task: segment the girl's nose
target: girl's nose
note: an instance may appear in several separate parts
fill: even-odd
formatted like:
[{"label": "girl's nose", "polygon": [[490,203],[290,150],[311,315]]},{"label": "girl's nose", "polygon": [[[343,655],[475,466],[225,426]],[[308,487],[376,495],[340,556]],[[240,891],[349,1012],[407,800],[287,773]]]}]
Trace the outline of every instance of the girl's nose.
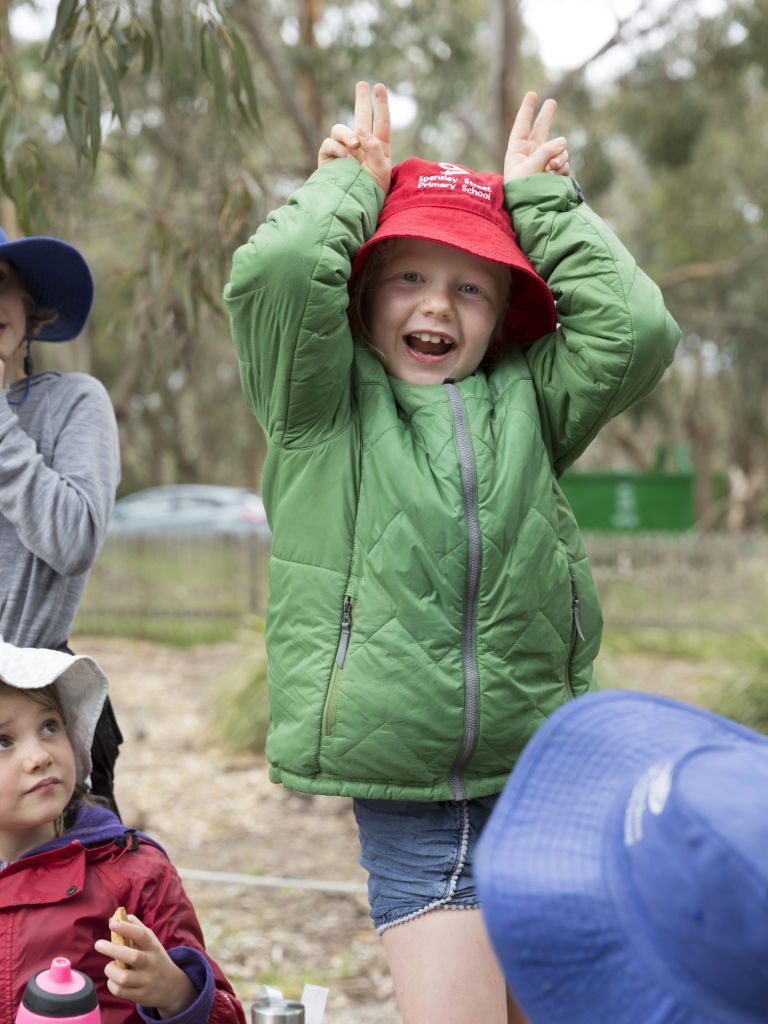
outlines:
[{"label": "girl's nose", "polygon": [[25,762],[28,770],[33,771],[46,767],[52,763],[53,759],[47,747],[38,740],[31,740],[27,745],[25,752]]},{"label": "girl's nose", "polygon": [[436,316],[443,318],[452,318],[453,314],[453,306],[447,290],[440,287],[432,287],[424,296],[422,302],[422,309],[426,314]]}]

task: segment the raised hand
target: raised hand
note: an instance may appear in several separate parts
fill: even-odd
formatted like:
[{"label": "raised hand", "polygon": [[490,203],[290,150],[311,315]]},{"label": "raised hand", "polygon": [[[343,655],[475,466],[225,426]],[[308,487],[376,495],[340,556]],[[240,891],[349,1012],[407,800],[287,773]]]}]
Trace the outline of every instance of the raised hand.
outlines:
[{"label": "raised hand", "polygon": [[342,124],[333,125],[330,136],[322,142],[318,155],[318,167],[334,159],[351,157],[357,160],[386,193],[389,189],[391,174],[391,126],[387,90],[383,84],[377,83],[372,90],[367,82],[357,82],[356,89],[354,120],[354,129]]},{"label": "raised hand", "polygon": [[556,100],[546,99],[534,121],[533,117],[538,99],[537,93],[528,91],[523,99],[510,134],[504,164],[503,177],[505,181],[536,173],[545,172],[569,175],[570,171],[565,137],[549,139],[550,130],[557,107]]},{"label": "raised hand", "polygon": [[[96,951],[111,959],[103,971],[108,979],[107,986],[113,995],[156,1009],[162,1018],[174,1016],[189,1008],[198,996],[198,992],[183,970],[174,963],[153,931],[147,927],[134,915],[128,915],[125,920],[110,919],[109,926],[111,930],[133,941],[133,948],[106,940],[98,940],[95,944]],[[116,959],[123,963],[125,967],[117,966]]]}]

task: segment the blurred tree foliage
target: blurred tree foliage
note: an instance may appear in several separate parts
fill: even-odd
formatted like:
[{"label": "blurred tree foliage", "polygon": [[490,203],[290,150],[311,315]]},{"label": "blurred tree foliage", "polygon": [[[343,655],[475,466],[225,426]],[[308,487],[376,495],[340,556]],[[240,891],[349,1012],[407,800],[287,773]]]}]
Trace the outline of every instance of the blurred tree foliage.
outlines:
[{"label": "blurred tree foliage", "polygon": [[686,439],[692,451],[700,488],[699,513],[703,527],[711,524],[714,512],[709,502],[711,472],[718,467],[728,470],[732,484],[728,520],[733,528],[768,522],[768,420],[764,413],[768,382],[768,228],[764,168],[768,155],[768,4],[765,0],[732,0],[721,15],[677,28],[658,50],[642,55],[620,79],[603,106],[615,159],[612,206],[620,234],[663,286],[669,306],[685,331],[674,386],[658,393],[666,401],[672,436]]},{"label": "blurred tree foliage", "polygon": [[[412,0],[61,0],[51,39],[23,46],[9,33],[9,14],[22,0],[0,0],[0,181],[5,229],[56,232],[81,244],[96,270],[99,297],[86,339],[47,354],[97,373],[108,384],[119,416],[125,465],[124,490],[172,479],[257,483],[264,447],[256,424],[242,402],[221,294],[233,250],[314,167],[317,145],[335,121],[349,119],[355,80],[384,80],[395,93],[399,124],[393,140],[396,158],[412,152],[497,168],[514,111],[524,87],[559,97],[558,128],[569,136],[572,164],[592,204],[612,222],[640,262],[662,285],[686,336],[675,372],[653,396],[610,427],[594,453],[605,462],[649,466],[658,443],[689,442],[703,475],[716,465],[734,467],[749,498],[740,510],[745,524],[762,516],[768,448],[760,397],[768,374],[765,204],[767,0],[733,0],[718,18],[697,19],[693,0],[671,0],[666,13],[653,17],[642,3],[582,65],[550,81],[525,30],[521,0],[466,0],[461,5]],[[596,86],[584,74],[606,51],[630,42],[630,64],[621,78]]]}]

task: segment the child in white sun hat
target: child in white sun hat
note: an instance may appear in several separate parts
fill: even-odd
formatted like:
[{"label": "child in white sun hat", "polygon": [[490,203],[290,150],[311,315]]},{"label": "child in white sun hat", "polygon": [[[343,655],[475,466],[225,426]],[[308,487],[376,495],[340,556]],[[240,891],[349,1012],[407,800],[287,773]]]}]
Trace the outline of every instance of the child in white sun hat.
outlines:
[{"label": "child in white sun hat", "polygon": [[[52,650],[16,647],[0,640],[0,955],[3,983],[0,987],[0,1021],[13,1020],[28,980],[63,954],[96,984],[102,1020],[111,1024],[137,1024],[161,1018],[185,1024],[245,1024],[242,1008],[218,966],[207,956],[199,924],[179,877],[162,849],[149,838],[125,827],[111,810],[88,797],[93,732],[107,693],[107,680],[93,659]],[[132,948],[109,941],[110,930],[133,943]],[[119,906],[127,908],[127,921],[112,919]]]}]

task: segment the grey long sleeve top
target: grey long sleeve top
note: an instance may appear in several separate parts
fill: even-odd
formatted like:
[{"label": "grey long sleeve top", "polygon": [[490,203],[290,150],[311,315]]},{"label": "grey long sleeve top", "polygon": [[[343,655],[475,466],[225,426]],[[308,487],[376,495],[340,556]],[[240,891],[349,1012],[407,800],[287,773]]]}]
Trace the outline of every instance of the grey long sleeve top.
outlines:
[{"label": "grey long sleeve top", "polygon": [[110,400],[99,380],[82,373],[47,373],[33,376],[27,400],[21,405],[10,405],[8,399],[22,396],[24,381],[0,391],[0,637],[19,646],[58,646],[66,641],[91,568],[103,540],[110,518],[120,477],[120,459],[116,421]]}]

